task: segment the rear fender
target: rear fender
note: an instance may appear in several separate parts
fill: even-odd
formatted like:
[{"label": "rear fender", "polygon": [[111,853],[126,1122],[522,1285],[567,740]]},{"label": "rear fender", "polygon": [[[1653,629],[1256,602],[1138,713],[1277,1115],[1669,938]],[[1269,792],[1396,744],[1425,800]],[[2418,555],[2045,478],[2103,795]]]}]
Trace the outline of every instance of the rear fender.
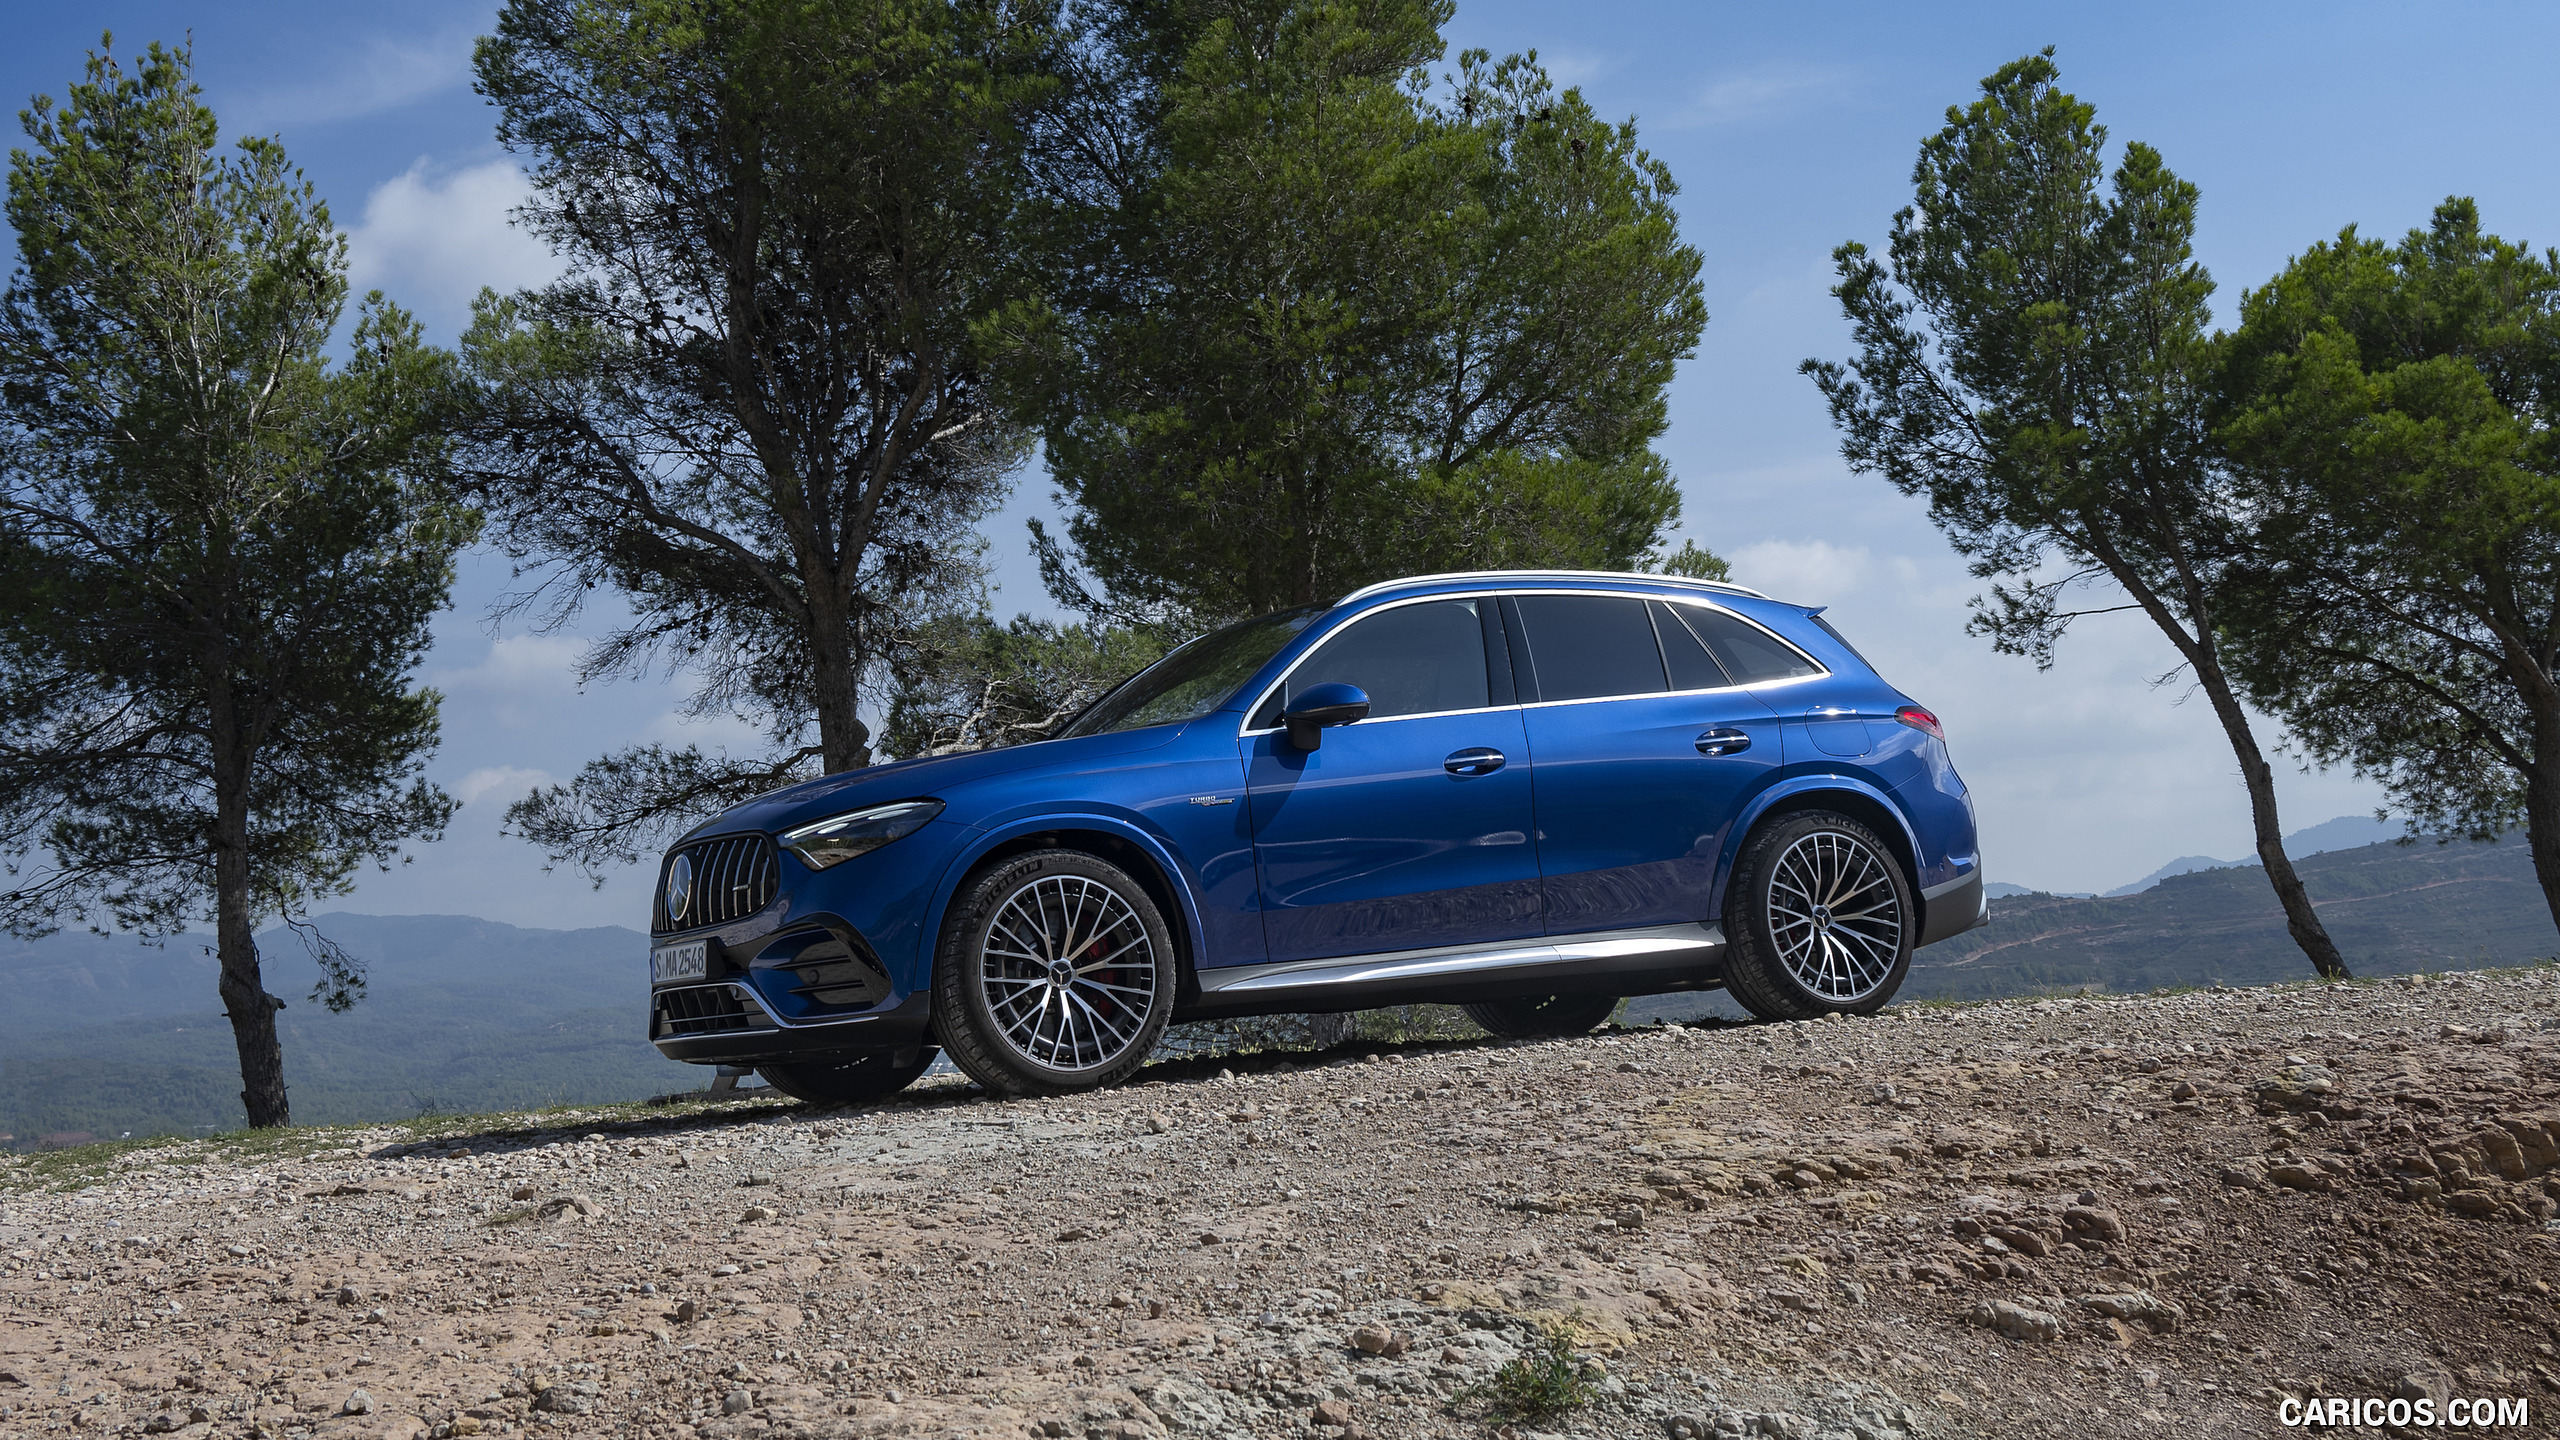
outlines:
[{"label": "rear fender", "polygon": [[1716,867],[1711,920],[1723,920],[1726,895],[1744,843],[1764,818],[1775,812],[1825,808],[1822,797],[1837,796],[1850,802],[1837,807],[1841,812],[1872,823],[1880,816],[1890,823],[1881,837],[1899,850],[1897,856],[1925,920],[1926,902],[1919,900],[1919,844],[1907,816],[1882,789],[1851,776],[1825,773],[1794,776],[1777,782],[1755,796],[1729,833]]}]

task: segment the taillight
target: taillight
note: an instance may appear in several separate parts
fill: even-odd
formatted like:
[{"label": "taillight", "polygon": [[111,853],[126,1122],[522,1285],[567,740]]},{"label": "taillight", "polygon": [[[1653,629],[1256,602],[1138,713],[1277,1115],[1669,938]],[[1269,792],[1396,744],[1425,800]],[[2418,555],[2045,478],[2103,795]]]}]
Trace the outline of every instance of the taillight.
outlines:
[{"label": "taillight", "polygon": [[1895,714],[1896,721],[1943,741],[1945,737],[1940,721],[1931,711],[1915,705],[1905,705],[1898,708]]}]

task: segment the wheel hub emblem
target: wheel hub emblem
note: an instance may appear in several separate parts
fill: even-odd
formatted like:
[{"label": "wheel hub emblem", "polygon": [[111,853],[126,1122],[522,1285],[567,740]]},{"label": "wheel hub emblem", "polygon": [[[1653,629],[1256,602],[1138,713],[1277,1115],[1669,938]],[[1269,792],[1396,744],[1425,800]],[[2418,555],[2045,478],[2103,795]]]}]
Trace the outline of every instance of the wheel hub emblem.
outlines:
[{"label": "wheel hub emblem", "polygon": [[1893,880],[1890,860],[1852,835],[1826,829],[1805,835],[1782,852],[1771,870],[1766,900],[1770,937],[1791,977],[1816,999],[1841,1006],[1871,996],[1892,977],[1899,960],[1905,922],[1903,902]]},{"label": "wheel hub emblem", "polygon": [[1072,874],[1050,874],[1031,880],[995,907],[983,939],[976,979],[984,1009],[1009,1048],[1029,1062],[1058,1071],[1087,1072],[1114,1065],[1150,1038],[1156,1015],[1159,958],[1145,923],[1126,898],[1095,878]]}]

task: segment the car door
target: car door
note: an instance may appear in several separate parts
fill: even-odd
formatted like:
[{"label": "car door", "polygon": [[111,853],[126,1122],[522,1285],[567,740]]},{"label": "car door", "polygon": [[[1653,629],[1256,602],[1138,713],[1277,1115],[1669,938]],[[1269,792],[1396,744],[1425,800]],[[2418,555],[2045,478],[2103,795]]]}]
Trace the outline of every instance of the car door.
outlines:
[{"label": "car door", "polygon": [[1693,607],[1645,597],[1586,593],[1523,594],[1506,600],[1530,754],[1535,764],[1535,814],[1547,933],[1559,935],[1706,920],[1718,857],[1734,819],[1783,759],[1781,717],[1751,692],[1737,688],[1683,615]]},{"label": "car door", "polygon": [[[1355,619],[1312,651],[1255,710],[1243,740],[1255,857],[1270,961],[1276,962],[1505,941],[1537,936],[1543,927],[1538,864],[1531,838],[1531,785],[1521,718],[1491,600],[1436,597],[1389,606]],[[1370,696],[1368,718],[1322,731],[1318,750],[1300,751],[1277,725],[1287,695],[1327,681],[1353,684]]]}]

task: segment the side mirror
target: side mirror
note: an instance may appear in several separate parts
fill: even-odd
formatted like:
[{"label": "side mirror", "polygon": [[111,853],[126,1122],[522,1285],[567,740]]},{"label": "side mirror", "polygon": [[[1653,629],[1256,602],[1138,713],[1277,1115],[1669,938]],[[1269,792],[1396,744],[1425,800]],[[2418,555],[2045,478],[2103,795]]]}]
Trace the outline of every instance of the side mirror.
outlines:
[{"label": "side mirror", "polygon": [[1281,713],[1291,743],[1302,751],[1316,751],[1320,746],[1321,728],[1352,723],[1367,717],[1371,703],[1363,690],[1345,683],[1327,682],[1312,686],[1290,699]]}]

